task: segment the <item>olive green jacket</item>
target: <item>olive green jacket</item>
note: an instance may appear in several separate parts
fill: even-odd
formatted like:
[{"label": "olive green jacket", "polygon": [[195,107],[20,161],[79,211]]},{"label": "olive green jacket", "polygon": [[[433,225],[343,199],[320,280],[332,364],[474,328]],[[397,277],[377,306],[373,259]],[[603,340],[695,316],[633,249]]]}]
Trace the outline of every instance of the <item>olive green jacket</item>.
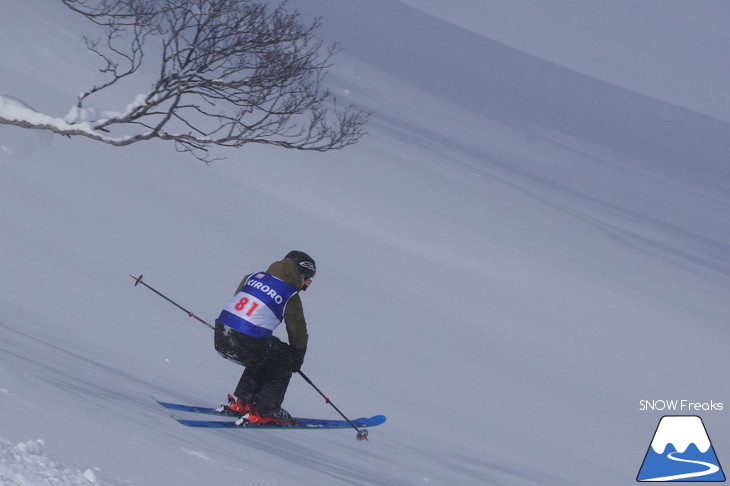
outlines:
[{"label": "olive green jacket", "polygon": [[[306,349],[308,341],[307,325],[304,316],[302,304],[299,293],[292,296],[286,305],[284,316],[284,320],[290,345],[295,349]],[[297,291],[301,290],[303,283],[296,262],[286,258],[280,261],[272,263],[267,270],[266,273],[286,282],[294,287]],[[251,274],[247,274],[242,280],[235,293],[240,291]]]}]

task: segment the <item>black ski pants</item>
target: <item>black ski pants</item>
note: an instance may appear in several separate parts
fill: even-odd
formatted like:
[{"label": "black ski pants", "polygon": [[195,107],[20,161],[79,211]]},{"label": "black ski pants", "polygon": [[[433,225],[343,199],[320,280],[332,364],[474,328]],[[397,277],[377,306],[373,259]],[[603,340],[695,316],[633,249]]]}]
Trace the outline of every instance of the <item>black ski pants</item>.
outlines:
[{"label": "black ski pants", "polygon": [[274,336],[267,339],[263,339],[252,337],[226,327],[221,322],[216,322],[214,341],[216,351],[225,358],[244,366],[245,368],[236,388],[235,395],[242,403],[251,402],[260,413],[265,414],[272,412],[281,408],[292,374],[292,351],[290,346]]}]

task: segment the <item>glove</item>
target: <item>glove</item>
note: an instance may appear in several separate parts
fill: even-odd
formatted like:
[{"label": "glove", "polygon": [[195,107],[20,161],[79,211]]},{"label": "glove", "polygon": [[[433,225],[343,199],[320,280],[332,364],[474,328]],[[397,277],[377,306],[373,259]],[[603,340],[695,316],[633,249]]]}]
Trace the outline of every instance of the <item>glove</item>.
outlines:
[{"label": "glove", "polygon": [[299,372],[303,363],[304,357],[306,352],[306,348],[298,349],[292,348],[290,351],[290,361],[292,372]]}]

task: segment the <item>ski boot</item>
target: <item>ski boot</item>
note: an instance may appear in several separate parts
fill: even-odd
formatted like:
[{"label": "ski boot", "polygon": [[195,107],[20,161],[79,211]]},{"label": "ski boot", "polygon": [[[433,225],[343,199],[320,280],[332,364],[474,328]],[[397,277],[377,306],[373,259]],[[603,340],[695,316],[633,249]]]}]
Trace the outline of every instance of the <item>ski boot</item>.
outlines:
[{"label": "ski boot", "polygon": [[253,416],[254,420],[248,419],[255,423],[264,424],[285,425],[289,425],[293,423],[292,416],[287,411],[282,408],[277,409],[267,413],[256,411],[255,409],[256,414]]},{"label": "ski boot", "polygon": [[249,402],[245,403],[241,403],[241,401],[230,394],[227,394],[228,403],[220,406],[217,410],[222,413],[232,413],[240,416],[244,416],[251,411],[254,410],[252,404]]},{"label": "ski boot", "polygon": [[251,406],[251,407],[247,409],[247,413],[244,414],[235,422],[240,425],[247,423],[255,425],[277,425],[281,426],[294,424],[294,421],[289,413],[285,410],[281,408],[267,413],[262,413]]}]

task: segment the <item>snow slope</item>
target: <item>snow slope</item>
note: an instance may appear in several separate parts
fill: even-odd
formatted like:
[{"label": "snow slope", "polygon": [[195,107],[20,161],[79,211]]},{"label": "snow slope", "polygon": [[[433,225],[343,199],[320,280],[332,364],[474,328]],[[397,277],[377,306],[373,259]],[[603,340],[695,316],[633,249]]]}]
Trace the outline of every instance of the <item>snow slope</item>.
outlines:
[{"label": "snow slope", "polygon": [[[225,153],[228,159],[208,167],[157,142],[115,149],[79,139],[56,138],[19,158],[0,153],[0,480],[6,484],[201,485],[632,484],[662,411],[640,411],[639,400],[675,398],[729,403],[726,383],[730,274],[729,185],[730,121],[725,102],[730,76],[725,57],[730,10],[720,2],[614,1],[593,8],[568,0],[553,3],[549,13],[538,2],[454,0],[445,11],[440,2],[296,0],[289,3],[309,16],[324,15],[323,37],[344,45],[328,80],[336,94],[373,112],[369,136],[343,152],[315,154],[251,147]],[[129,275],[143,273],[147,282],[211,321],[245,273],[261,268],[291,249],[304,249],[315,257],[320,272],[304,299],[312,343],[303,370],[351,417],[384,413],[389,422],[370,431],[370,443],[356,442],[353,432],[205,431],[182,428],[148,398],[216,405],[234,388],[240,369],[215,354],[209,330],[145,289],[134,287]],[[62,116],[96,75],[93,56],[86,52],[78,35],[91,27],[63,7],[50,2],[6,0],[0,20],[0,90],[49,115]],[[300,416],[330,416],[335,414],[309,386],[295,376],[284,407]],[[721,463],[730,451],[730,426],[723,411],[700,411]],[[144,82],[102,102],[102,109],[121,109],[144,87]],[[28,149],[27,133],[0,125],[0,142]]]}]

